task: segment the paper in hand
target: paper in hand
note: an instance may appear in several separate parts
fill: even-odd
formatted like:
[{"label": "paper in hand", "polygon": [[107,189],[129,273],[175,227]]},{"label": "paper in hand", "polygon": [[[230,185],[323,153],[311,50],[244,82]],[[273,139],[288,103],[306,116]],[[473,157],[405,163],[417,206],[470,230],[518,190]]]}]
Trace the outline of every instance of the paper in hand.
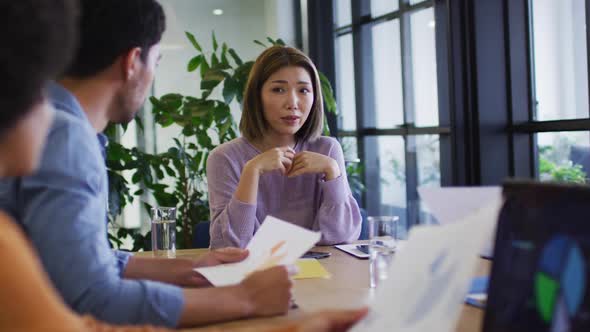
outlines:
[{"label": "paper in hand", "polygon": [[322,235],[318,232],[314,232],[270,216],[268,216],[247,246],[250,255],[242,262],[227,264],[211,267],[196,268],[195,270],[201,274],[215,286],[226,286],[240,283],[246,276],[258,270],[262,270],[279,265],[288,265],[295,264],[298,258],[314,246],[319,240]]}]

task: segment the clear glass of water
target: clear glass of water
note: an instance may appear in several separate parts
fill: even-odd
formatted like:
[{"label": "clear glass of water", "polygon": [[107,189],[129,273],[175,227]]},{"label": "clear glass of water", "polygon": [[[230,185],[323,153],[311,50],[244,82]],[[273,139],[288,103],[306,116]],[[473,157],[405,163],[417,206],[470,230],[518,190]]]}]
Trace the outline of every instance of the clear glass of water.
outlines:
[{"label": "clear glass of water", "polygon": [[154,207],[151,210],[152,215],[151,224],[152,252],[154,257],[162,257],[175,258],[176,240],[176,207]]},{"label": "clear glass of water", "polygon": [[387,279],[390,265],[392,261],[396,246],[397,230],[399,217],[395,216],[372,216],[367,218],[369,225],[369,263],[370,285],[371,289],[377,287],[380,282]]}]

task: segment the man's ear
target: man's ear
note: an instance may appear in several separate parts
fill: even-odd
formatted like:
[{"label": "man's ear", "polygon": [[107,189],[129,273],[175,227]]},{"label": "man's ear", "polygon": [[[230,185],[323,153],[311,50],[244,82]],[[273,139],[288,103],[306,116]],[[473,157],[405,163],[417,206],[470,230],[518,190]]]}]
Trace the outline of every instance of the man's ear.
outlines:
[{"label": "man's ear", "polygon": [[122,55],[122,64],[121,62],[122,68],[122,77],[126,80],[131,79],[136,73],[139,69],[139,61],[141,61],[141,54],[142,50],[138,46],[129,50]]}]

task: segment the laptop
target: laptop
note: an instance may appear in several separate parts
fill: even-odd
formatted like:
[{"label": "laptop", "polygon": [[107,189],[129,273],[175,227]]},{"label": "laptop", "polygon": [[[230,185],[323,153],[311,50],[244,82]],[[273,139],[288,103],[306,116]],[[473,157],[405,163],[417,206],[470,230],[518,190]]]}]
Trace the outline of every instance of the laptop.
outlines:
[{"label": "laptop", "polygon": [[504,193],[505,203],[499,216],[494,253],[494,260],[489,285],[483,332],[513,332],[530,331],[541,332],[590,331],[590,187],[524,182],[512,182],[504,185]]}]

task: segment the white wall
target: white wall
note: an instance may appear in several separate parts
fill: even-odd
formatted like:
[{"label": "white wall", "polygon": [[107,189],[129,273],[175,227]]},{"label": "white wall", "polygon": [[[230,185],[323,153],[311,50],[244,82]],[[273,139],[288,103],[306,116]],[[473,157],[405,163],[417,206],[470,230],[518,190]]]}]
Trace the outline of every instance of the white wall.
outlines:
[{"label": "white wall", "polygon": [[[167,14],[169,25],[168,30],[163,39],[163,57],[156,74],[154,95],[159,96],[168,93],[180,93],[186,95],[196,96],[200,95],[200,81],[197,73],[190,73],[186,71],[186,64],[196,53],[184,36],[184,31],[188,31],[194,34],[204,49],[212,49],[211,42],[211,31],[215,31],[218,42],[225,42],[231,47],[245,60],[254,60],[263,48],[252,41],[256,39],[264,41],[267,36],[284,39],[288,43],[295,44],[295,18],[292,1],[287,0],[161,0]],[[178,134],[180,128],[167,128],[156,132],[158,151],[164,151],[171,145],[171,138]],[[235,102],[232,106],[232,112],[237,121],[240,115],[239,106]],[[214,9],[223,9],[223,15],[217,16],[212,13]]]}]

